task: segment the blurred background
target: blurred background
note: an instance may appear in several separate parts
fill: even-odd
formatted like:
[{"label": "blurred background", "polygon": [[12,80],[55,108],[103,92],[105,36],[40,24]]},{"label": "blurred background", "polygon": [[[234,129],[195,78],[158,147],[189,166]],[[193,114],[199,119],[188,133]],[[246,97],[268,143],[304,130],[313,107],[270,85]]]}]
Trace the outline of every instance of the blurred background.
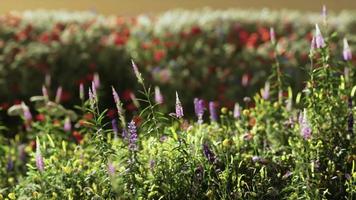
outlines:
[{"label": "blurred background", "polygon": [[193,9],[207,6],[216,9],[239,8],[254,8],[258,9],[267,7],[273,9],[291,9],[307,11],[320,11],[321,5],[325,4],[329,10],[336,11],[340,11],[346,9],[356,9],[356,0],[300,0],[296,1],[278,0],[178,0],[180,1],[172,0],[156,0],[152,1],[148,0],[135,0],[131,1],[113,0],[62,0],[58,1],[48,0],[0,0],[0,13],[4,13],[12,10],[16,10],[20,11],[32,9],[54,9],[83,10],[92,10],[105,15],[113,14],[118,15],[135,15],[141,13],[155,13],[177,8]]}]

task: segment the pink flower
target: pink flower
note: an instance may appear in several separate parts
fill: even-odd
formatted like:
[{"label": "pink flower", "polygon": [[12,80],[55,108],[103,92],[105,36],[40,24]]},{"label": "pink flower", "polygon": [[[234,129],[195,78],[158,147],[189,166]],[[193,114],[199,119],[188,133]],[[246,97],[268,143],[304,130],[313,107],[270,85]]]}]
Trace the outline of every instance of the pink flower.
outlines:
[{"label": "pink flower", "polygon": [[347,40],[348,39],[344,38],[343,43],[344,47],[343,45],[343,57],[345,61],[348,61],[352,59],[352,53]]},{"label": "pink flower", "polygon": [[323,37],[319,28],[318,24],[316,24],[315,40],[316,44],[316,48],[321,48],[325,47],[325,43]]}]

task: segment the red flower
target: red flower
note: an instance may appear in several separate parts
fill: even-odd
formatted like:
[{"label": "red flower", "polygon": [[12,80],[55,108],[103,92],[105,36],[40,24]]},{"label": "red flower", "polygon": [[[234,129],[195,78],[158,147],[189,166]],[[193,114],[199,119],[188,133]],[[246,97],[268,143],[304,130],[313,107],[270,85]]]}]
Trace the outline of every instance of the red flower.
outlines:
[{"label": "red flower", "polygon": [[0,104],[0,108],[6,110],[10,107],[9,103],[5,102]]},{"label": "red flower", "polygon": [[128,111],[133,111],[137,109],[135,105],[132,103],[131,103],[127,105],[126,108]]},{"label": "red flower", "polygon": [[195,36],[196,35],[200,34],[202,32],[201,28],[197,26],[193,26],[191,29],[191,35]]},{"label": "red flower", "polygon": [[47,33],[45,32],[41,34],[38,39],[41,43],[48,44],[50,41],[50,35]]},{"label": "red flower", "polygon": [[156,50],[154,54],[154,59],[157,63],[158,62],[162,60],[162,58],[164,58],[166,54],[165,51],[161,50]]},{"label": "red flower", "polygon": [[73,131],[72,136],[73,134],[73,136],[77,141],[79,143],[82,141],[83,137],[78,131]]},{"label": "red flower", "polygon": [[125,90],[124,91],[122,95],[123,99],[126,101],[132,100],[131,99],[131,92],[132,94],[131,90],[127,90],[129,89]]},{"label": "red flower", "polygon": [[111,108],[111,109],[108,110],[107,115],[110,119],[113,119],[116,115],[117,111],[116,110]]},{"label": "red flower", "polygon": [[66,102],[70,100],[71,99],[71,95],[68,91],[62,90],[61,99],[62,102]]},{"label": "red flower", "polygon": [[142,122],[142,118],[139,116],[135,116],[134,115],[133,120],[138,128],[138,125],[139,127]]},{"label": "red flower", "polygon": [[41,122],[45,120],[45,115],[43,114],[39,114],[35,116],[35,117],[37,121],[41,121]]}]

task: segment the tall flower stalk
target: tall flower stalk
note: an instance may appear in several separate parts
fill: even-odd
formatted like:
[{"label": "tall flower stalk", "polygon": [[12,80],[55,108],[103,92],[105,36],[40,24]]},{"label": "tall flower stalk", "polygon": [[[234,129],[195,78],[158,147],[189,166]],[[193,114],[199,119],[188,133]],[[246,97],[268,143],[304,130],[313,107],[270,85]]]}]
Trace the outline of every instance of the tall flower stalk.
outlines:
[{"label": "tall flower stalk", "polygon": [[39,171],[42,172],[44,171],[44,162],[42,154],[40,147],[40,142],[37,136],[36,141],[36,151],[35,156],[36,166]]},{"label": "tall flower stalk", "polygon": [[[131,60],[133,70],[138,81],[141,85],[143,89],[143,92],[142,92],[145,97],[144,101],[143,99],[142,101],[148,104],[148,112],[149,112],[147,117],[148,121],[145,122],[142,126],[148,125],[148,133],[155,131],[156,135],[159,136],[160,124],[159,126],[158,118],[159,118],[157,114],[159,114],[155,111],[155,107],[151,99],[151,95],[150,88],[147,89],[144,83],[144,81],[140,72],[139,71],[137,66],[133,60]],[[142,115],[145,113],[146,113],[147,109],[145,109],[139,114]],[[150,124],[151,121],[151,126]]]}]

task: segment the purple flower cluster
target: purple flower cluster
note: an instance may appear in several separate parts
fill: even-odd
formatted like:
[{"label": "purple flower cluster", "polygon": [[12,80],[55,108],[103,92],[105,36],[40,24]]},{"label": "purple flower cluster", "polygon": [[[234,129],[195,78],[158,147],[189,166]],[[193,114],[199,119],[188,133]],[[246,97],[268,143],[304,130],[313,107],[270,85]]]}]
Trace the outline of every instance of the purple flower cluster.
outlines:
[{"label": "purple flower cluster", "polygon": [[266,82],[264,87],[261,91],[261,95],[264,100],[267,100],[269,98],[270,92],[270,83],[268,82]]},{"label": "purple flower cluster", "polygon": [[64,130],[64,131],[69,132],[70,132],[72,128],[71,121],[69,117],[66,117],[64,123],[64,128],[63,126]]},{"label": "purple flower cluster", "polygon": [[239,104],[237,103],[235,103],[234,108],[233,114],[234,118],[238,119],[239,117],[240,119],[241,113],[241,109]]},{"label": "purple flower cluster", "polygon": [[44,163],[42,155],[40,148],[40,143],[38,138],[37,137],[36,144],[36,150],[35,157],[36,165],[37,169],[41,172],[44,171]]},{"label": "purple flower cluster", "polygon": [[183,111],[183,107],[182,107],[177,91],[176,93],[176,107],[175,109],[176,113],[176,117],[178,118],[182,118],[184,115]]},{"label": "purple flower cluster", "polygon": [[210,163],[214,163],[216,159],[215,155],[210,149],[208,145],[209,144],[204,143],[203,146],[203,153],[204,155]]},{"label": "purple flower cluster", "polygon": [[205,109],[204,105],[204,101],[201,99],[195,98],[194,101],[194,107],[195,113],[198,119],[198,123],[201,124],[203,123],[203,117]]},{"label": "purple flower cluster", "polygon": [[344,38],[343,43],[343,57],[345,61],[349,61],[352,60],[352,53],[347,40],[348,39]]},{"label": "purple flower cluster", "polygon": [[155,88],[155,102],[158,104],[163,104],[164,100],[163,95],[162,95],[159,87],[157,85]]},{"label": "purple flower cluster", "polygon": [[325,43],[323,37],[319,28],[318,24],[316,24],[315,40],[316,48],[321,48],[325,47]]},{"label": "purple flower cluster", "polygon": [[114,133],[114,140],[117,140],[118,138],[118,127],[117,122],[114,118],[111,122],[113,131]]},{"label": "purple flower cluster", "polygon": [[129,136],[129,149],[132,151],[137,151],[137,143],[138,137],[137,132],[137,128],[134,121],[131,121],[128,125],[128,131],[130,135]]},{"label": "purple flower cluster", "polygon": [[62,95],[62,87],[58,87],[56,92],[55,101],[56,103],[60,103],[60,102]]},{"label": "purple flower cluster", "polygon": [[307,112],[305,108],[303,112],[303,113],[300,114],[299,119],[300,129],[302,137],[306,140],[311,138],[312,130],[307,116]]},{"label": "purple flower cluster", "polygon": [[218,119],[218,116],[216,108],[216,106],[215,102],[211,102],[213,101],[209,102],[209,107],[210,117],[211,121],[215,121],[215,123]]}]

